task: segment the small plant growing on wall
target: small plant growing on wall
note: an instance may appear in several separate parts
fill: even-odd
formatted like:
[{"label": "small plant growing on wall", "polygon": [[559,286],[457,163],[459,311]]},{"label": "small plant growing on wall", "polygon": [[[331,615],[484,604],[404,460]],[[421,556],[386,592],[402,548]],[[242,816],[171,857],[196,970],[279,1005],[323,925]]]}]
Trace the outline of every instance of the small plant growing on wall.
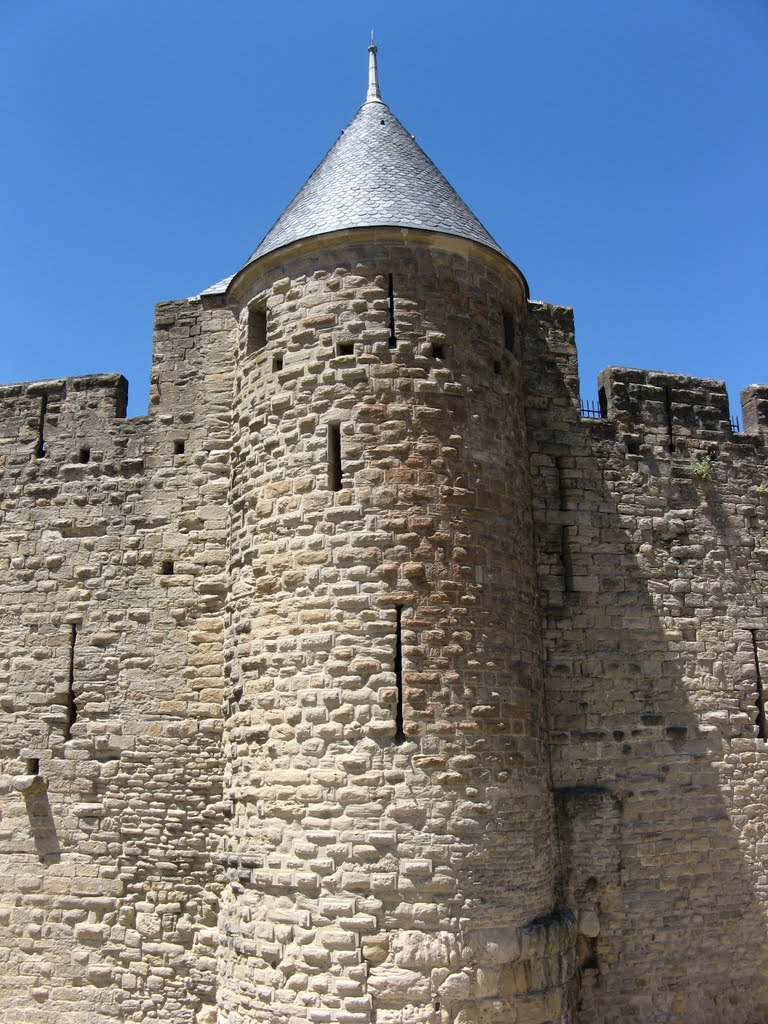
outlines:
[{"label": "small plant growing on wall", "polygon": [[756,486],[755,490],[758,495],[764,497],[768,496],[768,482],[762,482]]},{"label": "small plant growing on wall", "polygon": [[691,466],[692,476],[697,480],[702,481],[706,481],[710,479],[712,471],[712,458],[707,454],[703,454],[693,459]]}]

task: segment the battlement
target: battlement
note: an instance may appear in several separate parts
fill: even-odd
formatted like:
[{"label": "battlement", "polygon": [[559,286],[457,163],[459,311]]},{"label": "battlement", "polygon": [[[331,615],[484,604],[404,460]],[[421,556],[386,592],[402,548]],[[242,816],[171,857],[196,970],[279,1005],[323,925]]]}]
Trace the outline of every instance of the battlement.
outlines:
[{"label": "battlement", "polygon": [[768,436],[768,385],[751,385],[741,391],[741,402],[743,418],[744,432],[751,434],[759,434],[763,436]]},{"label": "battlement", "polygon": [[57,447],[63,458],[70,457],[72,445],[86,439],[95,439],[102,436],[110,423],[125,418],[128,394],[128,382],[123,376],[116,374],[96,374],[9,384],[0,386],[0,442],[41,457],[49,452],[51,442],[54,437],[61,442]]},{"label": "battlement", "polygon": [[100,420],[125,418],[128,398],[128,381],[120,374],[93,374],[87,375],[39,380],[0,385],[0,406],[4,423],[20,416],[26,416],[29,409],[38,407],[44,398],[51,410],[55,407],[57,414],[75,419],[96,419]]},{"label": "battlement", "polygon": [[[665,443],[672,447],[689,439],[705,441],[722,441],[732,438],[735,432],[731,416],[728,395],[723,381],[658,371],[619,367],[609,367],[598,376],[601,417],[616,424],[623,433],[649,435],[659,443]],[[768,432],[768,385],[751,385],[741,393],[744,433],[765,436]]]}]

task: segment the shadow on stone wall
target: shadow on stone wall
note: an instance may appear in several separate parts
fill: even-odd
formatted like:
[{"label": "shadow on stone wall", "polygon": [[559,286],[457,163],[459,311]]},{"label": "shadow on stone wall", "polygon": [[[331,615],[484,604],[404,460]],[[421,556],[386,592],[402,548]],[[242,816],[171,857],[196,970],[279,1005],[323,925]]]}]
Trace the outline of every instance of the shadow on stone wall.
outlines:
[{"label": "shadow on stone wall", "polygon": [[745,625],[765,621],[756,536],[765,526],[737,511],[761,457],[761,446],[721,445],[712,481],[703,486],[690,477],[690,440],[671,452],[641,441],[638,458],[630,458],[615,424],[580,422],[567,383],[574,364],[560,357],[528,367],[536,394],[528,411],[538,552],[544,594],[545,644],[553,783],[559,814],[564,900],[579,913],[582,986],[579,1019],[584,1024],[633,1021],[743,1024],[768,1019],[765,873],[759,858],[765,830],[768,747],[755,736],[754,677],[744,642]]},{"label": "shadow on stone wall", "polygon": [[54,820],[45,786],[38,782],[23,793],[30,826],[37,854],[41,861],[46,864],[58,863],[61,858],[61,850]]}]

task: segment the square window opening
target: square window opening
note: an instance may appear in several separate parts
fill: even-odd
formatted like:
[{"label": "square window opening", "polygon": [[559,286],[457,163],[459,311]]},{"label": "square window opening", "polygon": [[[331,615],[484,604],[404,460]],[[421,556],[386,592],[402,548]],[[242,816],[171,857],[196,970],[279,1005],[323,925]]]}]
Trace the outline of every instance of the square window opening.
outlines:
[{"label": "square window opening", "polygon": [[248,314],[246,355],[251,355],[263,349],[266,344],[267,336],[267,323],[266,308],[257,306],[249,308]]},{"label": "square window opening", "polygon": [[515,321],[512,316],[504,314],[503,321],[504,345],[509,352],[514,352],[516,347],[516,326]]}]

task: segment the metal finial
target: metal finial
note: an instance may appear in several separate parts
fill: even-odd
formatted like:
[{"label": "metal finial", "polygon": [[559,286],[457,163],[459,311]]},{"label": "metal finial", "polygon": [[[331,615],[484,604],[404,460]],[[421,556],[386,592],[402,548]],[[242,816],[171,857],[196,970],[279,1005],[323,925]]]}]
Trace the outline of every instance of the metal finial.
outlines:
[{"label": "metal finial", "polygon": [[369,80],[367,97],[366,102],[382,102],[379,88],[377,62],[376,58],[377,50],[374,40],[374,34],[372,29],[371,36],[371,43],[368,48],[369,56]]}]

